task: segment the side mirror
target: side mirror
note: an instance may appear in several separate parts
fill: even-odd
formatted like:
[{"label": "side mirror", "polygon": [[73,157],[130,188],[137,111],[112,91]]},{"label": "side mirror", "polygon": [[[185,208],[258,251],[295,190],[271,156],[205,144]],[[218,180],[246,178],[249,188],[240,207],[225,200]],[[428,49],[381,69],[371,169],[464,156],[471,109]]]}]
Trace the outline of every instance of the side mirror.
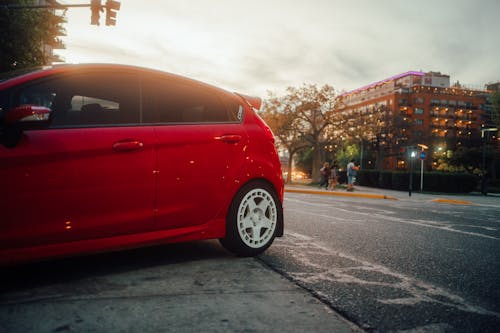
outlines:
[{"label": "side mirror", "polygon": [[3,122],[0,127],[0,143],[6,147],[11,148],[15,147],[20,141],[22,137],[22,133],[24,130],[37,129],[41,129],[49,126],[51,110],[45,107],[32,105],[23,105],[12,108],[5,116]]},{"label": "side mirror", "polygon": [[12,108],[6,115],[4,121],[5,125],[19,125],[23,129],[27,129],[43,127],[49,125],[51,111],[52,110],[46,107],[31,105],[23,105]]}]

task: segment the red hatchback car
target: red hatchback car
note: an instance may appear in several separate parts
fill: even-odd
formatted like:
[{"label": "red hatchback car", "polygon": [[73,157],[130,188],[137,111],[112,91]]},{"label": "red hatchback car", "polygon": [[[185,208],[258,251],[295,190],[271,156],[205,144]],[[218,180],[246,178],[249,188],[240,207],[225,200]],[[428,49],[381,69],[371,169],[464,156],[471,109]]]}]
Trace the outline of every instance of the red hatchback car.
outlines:
[{"label": "red hatchback car", "polygon": [[284,188],[280,164],[271,130],[255,112],[261,105],[260,99],[229,92],[200,82],[172,74],[131,66],[90,64],[86,65],[68,65],[35,71],[0,82],[0,263],[5,264],[78,254],[185,241],[219,238],[224,247],[238,255],[247,256],[259,254],[271,245],[275,237],[283,235],[283,212],[282,207]]}]

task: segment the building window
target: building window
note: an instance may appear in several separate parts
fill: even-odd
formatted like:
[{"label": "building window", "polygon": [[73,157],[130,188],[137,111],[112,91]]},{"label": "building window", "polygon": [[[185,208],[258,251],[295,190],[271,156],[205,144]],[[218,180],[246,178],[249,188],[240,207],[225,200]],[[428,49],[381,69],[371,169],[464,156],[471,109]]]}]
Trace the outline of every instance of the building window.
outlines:
[{"label": "building window", "polygon": [[402,170],[406,169],[406,161],[404,160],[398,159],[397,162],[397,169]]},{"label": "building window", "polygon": [[423,114],[424,112],[425,111],[421,108],[415,108],[414,113],[417,114]]},{"label": "building window", "polygon": [[414,120],[415,124],[416,125],[423,125],[423,119],[416,119]]},{"label": "building window", "polygon": [[424,99],[421,97],[417,97],[414,99],[414,103],[417,104],[422,104],[424,103]]}]

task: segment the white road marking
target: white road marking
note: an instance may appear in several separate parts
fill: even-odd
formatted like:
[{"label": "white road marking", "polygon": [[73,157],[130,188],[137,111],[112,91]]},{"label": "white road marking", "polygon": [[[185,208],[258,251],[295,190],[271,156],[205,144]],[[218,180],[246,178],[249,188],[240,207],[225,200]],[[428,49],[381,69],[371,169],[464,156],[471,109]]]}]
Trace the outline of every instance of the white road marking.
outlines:
[{"label": "white road marking", "polygon": [[[475,232],[459,230],[454,229],[449,225],[445,223],[428,220],[405,219],[395,216],[391,216],[385,210],[384,213],[372,212],[362,212],[351,209],[346,209],[331,205],[319,203],[312,203],[302,200],[286,198],[286,201],[298,203],[308,206],[319,207],[327,207],[330,209],[344,212],[349,214],[350,216],[349,220],[347,220],[332,216],[323,214],[319,214],[315,212],[307,212],[307,214],[331,219],[339,221],[344,220],[342,221],[349,222],[354,221],[358,222],[362,221],[366,221],[366,219],[358,219],[354,218],[356,215],[370,218],[371,219],[375,218],[398,223],[415,225],[423,227],[430,228],[472,236],[490,239],[499,240],[499,238]],[[299,213],[304,213],[302,210],[292,210]]]}]

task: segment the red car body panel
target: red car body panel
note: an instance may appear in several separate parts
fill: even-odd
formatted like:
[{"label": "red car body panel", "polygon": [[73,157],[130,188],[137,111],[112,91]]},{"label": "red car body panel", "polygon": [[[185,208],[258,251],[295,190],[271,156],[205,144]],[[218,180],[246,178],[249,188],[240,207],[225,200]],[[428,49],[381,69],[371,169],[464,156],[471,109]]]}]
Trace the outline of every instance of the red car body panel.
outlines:
[{"label": "red car body panel", "polygon": [[[26,131],[20,143],[13,149],[1,148],[0,176],[2,180],[1,202],[6,205],[1,210],[2,220],[0,238],[0,249],[34,245],[41,245],[64,241],[71,241],[148,231],[153,224],[154,194],[155,185],[153,171],[155,164],[155,141],[153,128],[131,127],[116,129],[104,128],[66,129]],[[128,138],[143,141],[143,148],[126,153],[113,151],[113,145]]]},{"label": "red car body panel", "polygon": [[[248,141],[246,132],[241,124],[230,124],[225,126],[215,125],[207,125],[202,127],[196,125],[155,127],[155,131],[158,139],[158,182],[156,228],[161,229],[176,228],[186,226],[203,224],[215,217],[222,210],[227,207],[226,199],[234,189],[234,185],[231,180],[238,179],[245,159],[244,147]],[[240,137],[239,142],[225,142],[223,137],[230,135]],[[212,193],[208,197],[205,193]],[[198,127],[195,131],[192,126]]]},{"label": "red car body panel", "polygon": [[[234,196],[243,185],[250,181],[258,179],[268,182],[275,190],[282,204],[284,188],[279,159],[270,136],[270,131],[252,109],[258,102],[253,98],[250,103],[242,97],[219,90],[213,90],[239,101],[242,107],[241,122],[218,124],[143,125],[76,128],[54,128],[24,131],[21,139],[15,147],[0,146],[0,264],[4,264],[55,257],[167,243],[224,237],[227,212]],[[82,70],[80,66],[63,66],[29,74],[0,83],[0,93],[43,78]],[[173,75],[125,66],[95,65],[87,68],[132,72],[141,75],[165,75],[169,78],[192,81]],[[282,225],[277,235],[282,235]],[[195,82],[202,86],[216,88]]]}]

